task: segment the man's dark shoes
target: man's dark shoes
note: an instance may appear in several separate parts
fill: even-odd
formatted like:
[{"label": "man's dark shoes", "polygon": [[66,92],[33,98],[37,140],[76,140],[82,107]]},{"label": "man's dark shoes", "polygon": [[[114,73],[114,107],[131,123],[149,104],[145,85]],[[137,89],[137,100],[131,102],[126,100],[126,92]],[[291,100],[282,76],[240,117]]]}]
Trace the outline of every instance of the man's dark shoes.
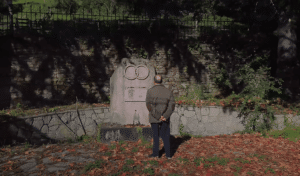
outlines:
[{"label": "man's dark shoes", "polygon": [[152,158],[156,158],[154,157],[159,158],[159,156],[155,156],[152,154],[147,157]]}]

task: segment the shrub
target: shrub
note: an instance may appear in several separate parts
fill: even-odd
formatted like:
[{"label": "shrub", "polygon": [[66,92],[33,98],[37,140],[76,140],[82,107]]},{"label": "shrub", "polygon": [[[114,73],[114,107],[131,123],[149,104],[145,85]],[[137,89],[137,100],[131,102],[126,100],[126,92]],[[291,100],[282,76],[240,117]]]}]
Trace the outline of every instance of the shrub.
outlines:
[{"label": "shrub", "polygon": [[[259,103],[263,102],[263,100],[267,100],[269,91],[277,92],[278,94],[282,93],[280,88],[274,87],[276,81],[281,85],[282,84],[282,80],[275,79],[271,77],[269,72],[270,68],[268,68],[262,64],[257,64],[262,62],[266,59],[266,55],[262,57],[256,57],[254,61],[244,65],[236,74],[239,80],[238,83],[242,81],[247,85],[240,94],[244,98],[241,106],[237,108],[240,110],[239,118],[243,115],[248,118],[248,114],[252,117],[247,120],[251,123],[246,123],[246,131],[249,131],[251,125],[253,127],[253,131],[256,131],[255,126],[258,125],[257,121],[260,115],[263,114],[263,121],[266,122],[270,119],[272,124],[275,119],[274,112],[269,108],[263,113]],[[256,129],[260,132],[266,130],[264,129],[270,130],[271,126],[267,124],[259,124],[260,126]],[[254,102],[253,107],[254,105],[254,110],[250,109],[248,105],[252,102]]]},{"label": "shrub", "polygon": [[[282,84],[282,80],[275,79],[270,76],[270,69],[265,66],[267,63],[267,55],[263,55],[262,57],[252,56],[248,57],[251,61],[243,65],[233,76],[238,82],[236,83],[245,83],[245,88],[236,96],[234,93],[227,98],[231,99],[231,103],[235,103],[236,100],[242,101],[240,106],[237,107],[240,112],[239,117],[243,116],[247,118],[246,131],[250,131],[250,125],[253,131],[263,131],[271,128],[269,124],[265,124],[257,123],[257,119],[258,121],[261,114],[263,118],[262,122],[266,122],[270,119],[272,124],[275,119],[274,113],[269,106],[266,110],[261,108],[259,103],[263,102],[263,100],[267,100],[272,95],[281,95],[282,93],[281,89],[276,87]],[[229,79],[229,77],[224,64],[219,65],[220,69],[210,69],[215,73],[212,78],[215,83],[222,93],[228,94],[228,92],[232,89],[232,85]],[[236,57],[240,57],[240,59],[244,59],[243,53],[237,53]],[[255,129],[256,125],[259,128]]]}]

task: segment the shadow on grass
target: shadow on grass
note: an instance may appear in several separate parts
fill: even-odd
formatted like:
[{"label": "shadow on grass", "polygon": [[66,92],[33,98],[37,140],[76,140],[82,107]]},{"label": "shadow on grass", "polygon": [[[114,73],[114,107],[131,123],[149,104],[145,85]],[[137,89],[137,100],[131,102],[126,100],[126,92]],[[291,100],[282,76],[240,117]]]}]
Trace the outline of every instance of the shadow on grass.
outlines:
[{"label": "shadow on grass", "polygon": [[[170,146],[171,150],[171,157],[173,157],[173,156],[176,152],[180,145],[181,145],[187,141],[191,139],[191,136],[186,136],[188,135],[178,137],[176,138],[172,135],[170,135],[170,142],[171,148]],[[164,146],[159,152],[159,157],[161,157],[165,152]]]}]

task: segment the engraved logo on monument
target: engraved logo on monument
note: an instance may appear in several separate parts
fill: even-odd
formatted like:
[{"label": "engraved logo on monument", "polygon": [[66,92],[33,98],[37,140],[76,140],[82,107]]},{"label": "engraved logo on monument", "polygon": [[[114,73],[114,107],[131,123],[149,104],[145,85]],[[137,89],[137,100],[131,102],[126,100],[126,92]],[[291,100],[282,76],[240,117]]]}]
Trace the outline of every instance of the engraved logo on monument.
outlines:
[{"label": "engraved logo on monument", "polygon": [[124,73],[125,77],[130,80],[138,79],[140,80],[144,80],[148,77],[149,73],[149,69],[144,65],[140,65],[136,66],[132,65],[130,65],[125,68]]},{"label": "engraved logo on monument", "polygon": [[[124,71],[124,75],[128,80],[132,80],[136,79],[140,80],[144,80],[148,77],[149,73],[149,69],[144,65],[140,65],[136,66],[132,65],[128,65],[125,69]],[[124,95],[125,102],[131,102],[142,101],[142,102],[146,101],[146,95],[147,91],[146,87],[125,87],[125,97]]]}]

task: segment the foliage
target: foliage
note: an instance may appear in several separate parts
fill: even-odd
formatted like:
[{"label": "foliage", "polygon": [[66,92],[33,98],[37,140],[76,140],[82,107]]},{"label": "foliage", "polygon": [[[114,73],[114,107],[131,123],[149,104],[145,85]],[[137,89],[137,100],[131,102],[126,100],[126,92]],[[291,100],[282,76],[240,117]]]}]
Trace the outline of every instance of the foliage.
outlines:
[{"label": "foliage", "polygon": [[[264,110],[266,109],[261,108],[260,103],[270,98],[270,92],[276,92],[279,94],[283,94],[280,88],[275,87],[275,83],[281,85],[282,81],[281,79],[275,79],[270,76],[270,69],[265,66],[267,63],[267,55],[257,57],[257,56],[250,57],[250,62],[246,63],[234,73],[235,79],[238,80],[237,84],[243,83],[246,85],[242,91],[239,95],[232,94],[230,98],[234,100],[241,99],[241,104],[238,108],[240,112],[239,117],[243,116],[246,118],[250,118],[245,129],[249,131],[250,126],[252,126],[254,131],[260,116],[263,115],[263,121],[267,123],[267,119],[273,122],[274,118],[274,112],[270,109]],[[214,72],[214,76],[212,78],[214,82],[223,92],[231,90],[232,86],[227,72],[225,68],[225,64],[219,64],[220,68],[211,70]],[[270,129],[270,125],[269,127],[268,124],[261,124],[257,129],[258,131],[262,131],[266,129]],[[240,57],[241,60],[245,58],[241,53],[237,53],[236,57]]]},{"label": "foliage", "polygon": [[160,15],[167,16],[178,16],[176,17],[182,16],[182,11],[186,11],[196,14],[193,16],[198,17],[202,13],[215,13],[213,7],[216,1],[214,0],[207,0],[203,1],[191,0],[176,1],[160,0],[153,0],[149,1],[137,0],[88,0],[83,1],[81,0],[54,0],[54,6],[58,7],[65,10],[65,12],[72,12],[77,10],[77,7],[91,9],[100,9],[104,8],[111,13],[116,12],[116,8],[121,9],[128,9],[126,10],[129,14],[138,16],[145,15],[151,18],[156,17]]},{"label": "foliage", "polygon": [[[241,97],[244,97],[242,104],[239,108],[240,112],[241,112],[239,116],[253,114],[252,118],[250,118],[250,124],[246,124],[246,130],[249,130],[250,125],[254,127],[257,125],[256,121],[258,120],[261,113],[262,108],[261,108],[259,103],[268,98],[267,96],[269,91],[273,91],[281,94],[281,89],[274,86],[276,81],[281,85],[282,80],[275,79],[268,74],[270,69],[262,65],[258,69],[254,68],[260,64],[254,64],[259,62],[261,60],[266,58],[258,57],[249,64],[245,64],[236,74],[238,75],[239,83],[242,81],[246,83],[246,86],[240,94]],[[263,115],[263,119],[266,123],[267,118],[272,121],[271,124],[275,119],[274,113],[269,107]],[[265,125],[261,125],[258,129],[259,132],[265,129],[269,130],[270,126]],[[248,107],[248,102],[255,101],[254,111]]]},{"label": "foliage", "polygon": [[205,14],[212,15],[216,13],[215,6],[217,5],[217,1],[215,0],[206,0],[202,1],[196,0],[183,0],[181,3],[182,10],[186,11],[190,13],[193,13],[193,17],[194,19],[199,21],[202,20],[203,14]]},{"label": "foliage", "polygon": [[80,6],[77,0],[56,0],[56,4],[54,6],[55,8],[60,10],[64,12],[66,14],[73,14],[77,12],[80,7]]},{"label": "foliage", "polygon": [[148,53],[144,48],[142,45],[140,48],[136,48],[132,43],[132,42],[128,37],[125,41],[125,45],[126,49],[128,49],[131,53],[132,54],[137,54],[138,56],[139,57],[145,59],[148,57]]},{"label": "foliage", "polygon": [[144,59],[146,59],[148,56],[148,54],[146,50],[142,47],[138,50],[138,56]]},{"label": "foliage", "polygon": [[217,69],[211,67],[210,65],[208,66],[211,71],[211,77],[212,81],[216,84],[218,88],[221,92],[222,94],[226,94],[232,87],[232,85],[230,81],[229,82],[229,77],[228,72],[227,72],[225,63],[219,63],[219,68]]},{"label": "foliage", "polygon": [[195,51],[199,53],[199,54],[203,54],[203,48],[201,46],[201,42],[199,40],[196,42],[194,42],[190,44],[188,44],[188,50],[191,52]]},{"label": "foliage", "polygon": [[203,85],[192,84],[191,86],[193,90],[194,91],[189,91],[190,86],[188,86],[187,84],[186,89],[188,93],[187,99],[193,100],[206,99],[211,98],[211,95],[206,95],[205,96],[204,91],[208,89],[207,86]]}]

